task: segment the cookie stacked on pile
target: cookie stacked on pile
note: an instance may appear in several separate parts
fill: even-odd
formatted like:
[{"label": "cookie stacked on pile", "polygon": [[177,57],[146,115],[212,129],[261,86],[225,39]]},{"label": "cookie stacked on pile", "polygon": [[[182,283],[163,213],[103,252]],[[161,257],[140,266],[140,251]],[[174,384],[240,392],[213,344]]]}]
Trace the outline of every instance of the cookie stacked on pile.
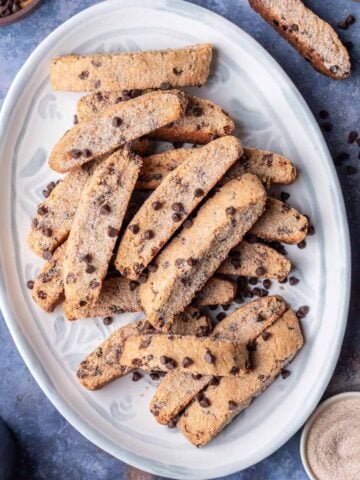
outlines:
[{"label": "cookie stacked on pile", "polygon": [[[58,57],[51,62],[51,82],[55,90],[92,92],[79,100],[74,125],[56,144],[49,158],[49,166],[58,173],[67,173],[51,190],[39,207],[33,220],[28,240],[31,250],[46,260],[32,287],[34,301],[48,313],[62,303],[67,319],[72,320],[143,311],[146,318],[119,328],[82,362],[78,370],[78,379],[87,389],[96,390],[132,371],[134,380],[140,378],[139,369],[161,380],[149,407],[159,423],[178,427],[194,445],[205,445],[280,374],[302,346],[303,340],[298,318],[286,301],[278,296],[267,296],[267,290],[258,289],[258,298],[239,307],[214,327],[202,307],[231,304],[237,296],[237,277],[285,280],[291,269],[291,262],[285,255],[271,246],[279,243],[302,244],[307,233],[308,219],[285,202],[269,196],[268,189],[272,184],[289,184],[296,179],[296,169],[290,161],[278,153],[243,147],[239,139],[233,136],[234,124],[229,115],[211,101],[189,95],[178,88],[204,85],[208,79],[213,47],[206,43],[176,50]],[[151,154],[150,149],[160,141],[172,142],[175,148]],[[183,142],[194,144],[191,148],[183,148]]]}]

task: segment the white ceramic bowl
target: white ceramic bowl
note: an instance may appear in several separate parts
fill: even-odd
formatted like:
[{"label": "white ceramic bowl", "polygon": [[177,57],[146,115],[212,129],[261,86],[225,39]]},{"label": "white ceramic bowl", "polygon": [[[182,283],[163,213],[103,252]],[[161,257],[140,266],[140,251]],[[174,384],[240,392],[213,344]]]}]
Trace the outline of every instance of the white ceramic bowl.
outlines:
[{"label": "white ceramic bowl", "polygon": [[339,394],[333,396],[321,403],[319,405],[308,420],[305,425],[302,432],[300,442],[300,454],[303,466],[310,480],[319,480],[313,473],[311,469],[310,465],[308,461],[306,449],[307,441],[309,433],[315,420],[319,415],[331,405],[336,403],[345,399],[354,398],[360,398],[360,392],[354,392],[346,392]]}]

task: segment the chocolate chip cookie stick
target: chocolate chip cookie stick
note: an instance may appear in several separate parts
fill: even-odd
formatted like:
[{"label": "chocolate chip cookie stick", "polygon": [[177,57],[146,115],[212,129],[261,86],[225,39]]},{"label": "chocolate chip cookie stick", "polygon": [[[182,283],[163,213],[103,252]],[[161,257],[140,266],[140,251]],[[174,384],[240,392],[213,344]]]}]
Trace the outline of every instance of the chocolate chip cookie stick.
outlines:
[{"label": "chocolate chip cookie stick", "polygon": [[67,243],[64,265],[64,271],[65,293],[67,309],[77,309],[78,307],[93,306],[96,302],[100,294],[101,288],[128,204],[140,169],[141,159],[125,148],[116,152],[105,160],[97,167],[82,193]]},{"label": "chocolate chip cookie stick", "polygon": [[51,63],[50,76],[51,84],[54,90],[78,91],[107,90],[122,90],[156,88],[167,88],[202,85],[207,81],[212,55],[212,44],[199,44],[177,49],[169,49],[157,51],[146,51],[119,53],[63,56],[54,58]]},{"label": "chocolate chip cookie stick", "polygon": [[[81,384],[90,390],[96,390],[101,388],[124,375],[132,371],[135,367],[126,367],[120,363],[120,359],[127,337],[135,335],[151,334],[155,332],[154,328],[145,320],[141,320],[121,327],[115,331],[81,363],[77,372],[77,376]],[[171,328],[171,333],[179,335],[206,335],[210,330],[209,322],[206,316],[199,316],[195,309],[188,308],[182,313],[177,316]]]},{"label": "chocolate chip cookie stick", "polygon": [[157,270],[149,273],[147,282],[140,286],[140,297],[147,319],[158,329],[167,329],[171,325],[174,315],[183,310],[225,259],[232,248],[241,241],[243,236],[252,226],[261,215],[265,205],[266,193],[260,181],[255,175],[245,174],[240,179],[232,180],[225,185],[201,207],[190,228],[185,228],[165,247],[156,260]]},{"label": "chocolate chip cookie stick", "polygon": [[63,136],[53,149],[49,159],[49,166],[56,171],[63,173],[108,153],[127,142],[131,141],[148,134],[152,131],[180,118],[185,112],[187,101],[186,95],[182,92],[175,90],[171,91],[161,91],[151,92],[135,99],[110,107],[89,122],[79,123],[67,132]]},{"label": "chocolate chip cookie stick", "polygon": [[253,399],[265,390],[276,378],[287,364],[292,360],[303,345],[303,338],[298,320],[293,310],[288,310],[283,316],[267,329],[263,333],[256,341],[256,346],[251,353],[251,361],[252,369],[246,376],[237,378],[223,377],[217,385],[211,385],[203,392],[202,401],[196,400],[187,408],[177,423],[178,428],[191,443],[197,446],[201,446],[208,443],[245,408],[249,406]]},{"label": "chocolate chip cookie stick", "polygon": [[[229,339],[250,345],[260,334],[286,311],[287,307],[286,302],[280,297],[274,296],[270,296],[255,300],[239,308],[218,324],[213,331],[211,337]],[[218,383],[218,379],[211,376],[192,375],[175,371],[172,371],[167,374],[159,385],[150,403],[150,410],[153,414],[158,422],[162,424],[169,424],[191,401],[200,392],[210,383]]]},{"label": "chocolate chip cookie stick", "polygon": [[142,272],[205,196],[216,184],[228,169],[242,153],[242,148],[239,140],[231,136],[227,136],[216,140],[200,148],[189,150],[188,157],[172,172],[163,180],[159,186],[145,202],[131,221],[121,240],[116,258],[115,265],[123,276],[136,280]]},{"label": "chocolate chip cookie stick", "polygon": [[[174,142],[186,142],[196,144],[205,144],[216,138],[231,134],[235,127],[234,123],[228,114],[213,102],[193,96],[188,95],[188,103],[185,114],[182,118],[151,133],[150,136],[153,139]],[[95,92],[79,99],[77,106],[77,114],[79,121],[88,121],[109,107],[113,105],[148,92],[136,90],[137,91],[117,92]]]}]

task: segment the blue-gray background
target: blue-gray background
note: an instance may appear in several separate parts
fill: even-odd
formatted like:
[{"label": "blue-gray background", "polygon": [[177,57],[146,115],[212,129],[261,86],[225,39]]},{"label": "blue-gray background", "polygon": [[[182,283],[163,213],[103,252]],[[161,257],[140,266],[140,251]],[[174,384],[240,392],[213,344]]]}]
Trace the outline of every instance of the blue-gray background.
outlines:
[{"label": "blue-gray background", "polygon": [[[282,66],[302,93],[317,119],[319,111],[325,108],[330,112],[333,130],[325,135],[333,157],[344,151],[350,153],[350,159],[337,168],[346,203],[352,239],[353,283],[349,319],[345,340],[337,369],[327,391],[326,396],[344,391],[360,389],[360,356],[358,346],[360,342],[358,327],[360,308],[360,295],[356,287],[360,284],[360,274],[357,270],[360,260],[358,237],[360,233],[359,173],[348,174],[348,166],[360,167],[360,148],[356,143],[348,146],[347,137],[350,130],[360,130],[360,78],[359,71],[360,51],[360,4],[352,0],[328,0],[324,2],[309,0],[305,3],[334,26],[349,14],[353,14],[358,20],[348,30],[339,32],[344,41],[352,41],[354,45],[351,51],[354,67],[353,75],[345,81],[335,82],[317,73],[249,7],[246,0],[193,0],[192,2],[217,12],[238,25],[261,43]],[[31,376],[15,347],[3,320],[0,315],[0,414],[14,434],[20,454],[16,480],[46,479],[56,480],[69,479],[113,480],[126,479],[147,480],[154,477],[123,464],[90,443],[71,427],[59,414],[41,391]],[[15,75],[33,50],[52,30],[79,11],[98,2],[94,0],[43,0],[41,6],[31,15],[16,24],[0,28],[0,105],[3,100]],[[261,463],[243,472],[225,478],[229,480],[278,480],[287,479],[298,480],[307,478],[302,468],[299,455],[299,432],[276,453]]]}]

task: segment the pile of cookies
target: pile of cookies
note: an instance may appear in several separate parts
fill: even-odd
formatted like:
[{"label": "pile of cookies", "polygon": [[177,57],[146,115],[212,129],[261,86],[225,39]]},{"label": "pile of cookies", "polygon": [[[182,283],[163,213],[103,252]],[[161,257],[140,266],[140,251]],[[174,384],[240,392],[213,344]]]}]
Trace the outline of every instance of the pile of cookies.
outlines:
[{"label": "pile of cookies", "polygon": [[[105,323],[110,323],[112,314],[144,311],[144,320],[133,322],[116,330],[80,364],[77,375],[83,387],[94,391],[131,372],[135,381],[142,377],[142,371],[161,381],[151,402],[150,410],[159,423],[180,429],[190,442],[198,446],[206,444],[279,375],[288,376],[285,368],[304,343],[297,315],[281,297],[269,295],[266,289],[244,289],[245,296],[258,298],[241,306],[213,326],[204,307],[242,303],[238,289],[246,276],[255,284],[259,279],[286,281],[291,269],[290,260],[275,246],[281,243],[302,244],[308,231],[308,219],[283,201],[268,195],[271,184],[290,184],[296,177],[296,169],[288,159],[276,153],[243,147],[239,139],[231,135],[235,125],[229,115],[211,101],[186,94],[180,87],[204,85],[207,81],[212,55],[212,44],[202,44],[175,50],[59,57],[52,60],[51,80],[54,90],[91,92],[79,100],[73,126],[56,144],[49,158],[49,167],[66,175],[59,182],[50,184],[32,222],[28,239],[29,249],[46,260],[35,281],[27,282],[37,306],[50,313],[61,303],[68,321],[103,316]],[[172,142],[175,148],[151,154],[152,146],[162,141]],[[180,143],[193,143],[193,148],[184,148]]]}]

